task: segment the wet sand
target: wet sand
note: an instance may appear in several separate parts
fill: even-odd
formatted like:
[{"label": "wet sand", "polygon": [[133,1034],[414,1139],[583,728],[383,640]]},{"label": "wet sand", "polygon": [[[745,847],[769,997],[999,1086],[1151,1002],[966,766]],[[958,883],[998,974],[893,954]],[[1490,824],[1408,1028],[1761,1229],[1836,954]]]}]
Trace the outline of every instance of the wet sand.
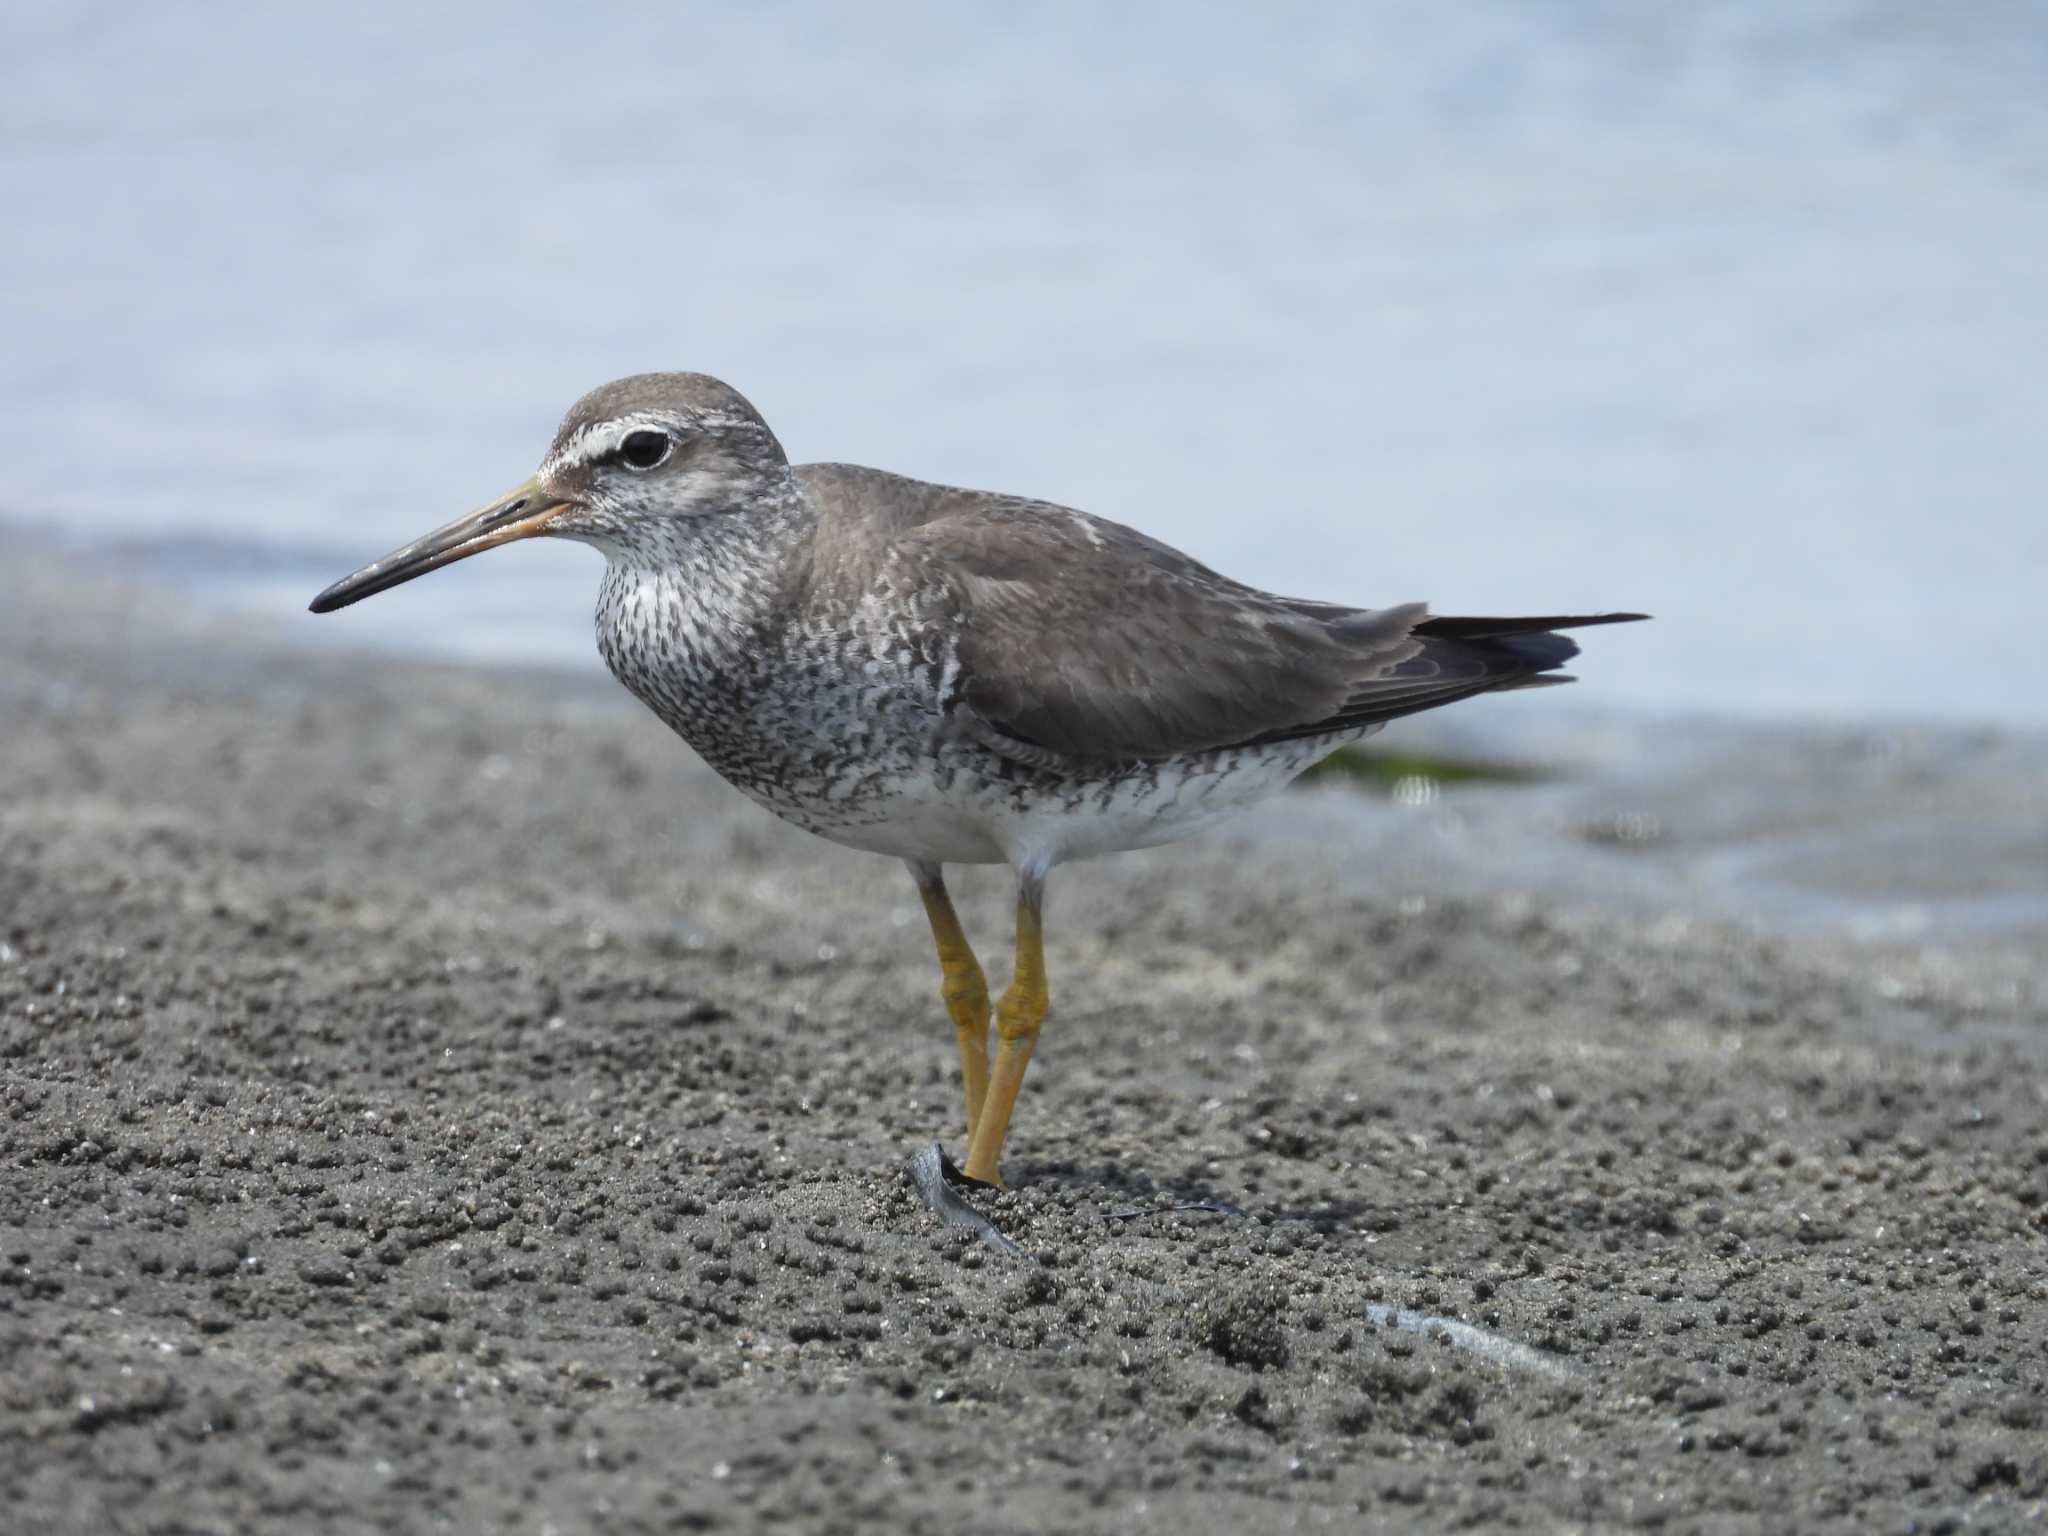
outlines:
[{"label": "wet sand", "polygon": [[[774,825],[598,684],[292,654],[258,634],[181,626],[155,599],[30,576],[0,625],[0,1273],[0,1498],[21,1531],[869,1530],[2009,1530],[2040,1521],[2048,1494],[2048,1109],[2039,993],[2005,967],[1575,908],[1521,889],[1408,885],[1360,844],[1300,837],[1287,810],[1198,844],[1062,871],[1050,897],[1055,1009],[1016,1120],[995,1217],[1029,1256],[1007,1260],[918,1204],[903,1164],[936,1135],[959,1147],[955,1057],[914,892],[900,870]],[[962,911],[999,976],[1008,897],[998,875],[966,875]]]}]

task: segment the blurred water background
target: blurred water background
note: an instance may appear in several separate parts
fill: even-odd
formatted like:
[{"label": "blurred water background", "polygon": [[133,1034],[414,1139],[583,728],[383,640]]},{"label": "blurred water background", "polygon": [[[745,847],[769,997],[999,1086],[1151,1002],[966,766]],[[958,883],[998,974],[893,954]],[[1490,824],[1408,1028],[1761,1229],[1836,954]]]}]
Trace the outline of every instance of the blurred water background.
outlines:
[{"label": "blurred water background", "polygon": [[[1687,737],[1695,791],[1725,770],[1743,730],[1815,730],[1814,810],[1834,802],[1842,764],[1949,763],[1988,750],[2018,799],[1951,786],[1940,821],[1906,791],[1857,825],[1907,837],[1891,885],[1945,849],[2001,848],[2032,923],[2048,905],[2038,742],[2048,711],[2036,624],[2048,566],[2048,8],[2030,5],[1529,3],[1214,6],[668,5],[151,6],[12,0],[0,17],[10,88],[0,96],[0,518],[220,604],[263,611],[307,641],[590,668],[591,552],[522,544],[321,621],[301,612],[317,586],[526,476],[572,397],[617,373],[679,366],[719,373],[753,397],[797,459],[841,459],[1065,501],[1142,526],[1247,581],[1302,595],[1473,612],[1649,609],[1657,624],[1593,634],[1577,701],[1480,700],[1452,727],[1555,753],[1551,729],[1641,766],[1676,739],[1665,722],[1719,714],[1750,723]],[[1784,786],[1750,791],[1748,818],[1779,849]]]}]

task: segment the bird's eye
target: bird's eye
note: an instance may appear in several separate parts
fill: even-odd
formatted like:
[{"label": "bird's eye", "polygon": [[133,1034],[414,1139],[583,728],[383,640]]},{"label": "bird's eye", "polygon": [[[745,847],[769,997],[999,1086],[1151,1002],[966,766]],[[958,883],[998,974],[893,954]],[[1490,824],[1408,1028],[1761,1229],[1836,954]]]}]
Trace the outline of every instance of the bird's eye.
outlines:
[{"label": "bird's eye", "polygon": [[636,430],[626,435],[620,444],[619,457],[628,469],[645,472],[657,466],[668,457],[674,446],[673,439],[666,433],[655,430]]}]

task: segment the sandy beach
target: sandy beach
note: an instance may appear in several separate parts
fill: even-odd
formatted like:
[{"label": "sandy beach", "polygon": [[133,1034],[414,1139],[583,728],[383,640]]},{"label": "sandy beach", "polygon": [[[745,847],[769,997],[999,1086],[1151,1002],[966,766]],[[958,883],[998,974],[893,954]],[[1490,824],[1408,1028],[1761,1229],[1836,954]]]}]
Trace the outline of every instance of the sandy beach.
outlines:
[{"label": "sandy beach", "polygon": [[[2048,1500],[2048,1123],[2042,998],[2013,968],[1602,911],[1499,885],[1425,889],[1269,817],[1199,843],[1062,872],[1051,894],[1054,1007],[989,1211],[1028,1256],[1007,1260],[917,1203],[904,1161],[936,1137],[959,1149],[957,1069],[916,896],[901,870],[781,828],[725,787],[607,683],[321,656],[51,567],[0,612],[0,1482],[10,1528],[36,1532],[753,1530],[938,1532],[1391,1530],[2005,1531],[2038,1523]],[[961,878],[962,913],[999,974],[1008,893],[996,873]]]}]

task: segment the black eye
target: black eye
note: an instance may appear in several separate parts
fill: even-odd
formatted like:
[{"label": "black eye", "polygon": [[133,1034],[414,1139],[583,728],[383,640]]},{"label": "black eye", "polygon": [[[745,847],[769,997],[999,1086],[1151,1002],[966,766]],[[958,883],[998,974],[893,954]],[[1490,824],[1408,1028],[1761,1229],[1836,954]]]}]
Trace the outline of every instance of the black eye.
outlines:
[{"label": "black eye", "polygon": [[620,444],[619,453],[621,460],[630,470],[643,471],[656,467],[668,457],[673,447],[673,439],[666,433],[655,430],[636,430],[626,435]]}]

